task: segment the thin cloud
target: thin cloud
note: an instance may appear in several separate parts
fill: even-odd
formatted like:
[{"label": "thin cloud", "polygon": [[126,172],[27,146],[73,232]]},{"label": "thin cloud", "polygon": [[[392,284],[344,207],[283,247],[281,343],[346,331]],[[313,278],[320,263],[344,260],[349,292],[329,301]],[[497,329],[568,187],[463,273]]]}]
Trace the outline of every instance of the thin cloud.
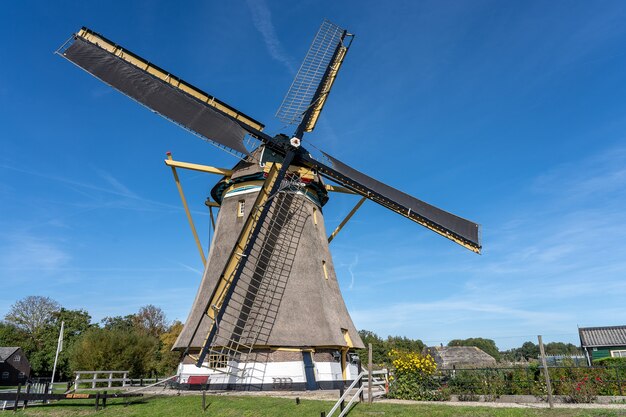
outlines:
[{"label": "thin cloud", "polygon": [[277,36],[275,28],[272,22],[270,9],[264,0],[247,0],[247,4],[252,14],[252,18],[254,26],[261,34],[267,49],[271,57],[285,66],[290,73],[295,73],[295,69],[291,60],[285,52],[283,47]]},{"label": "thin cloud", "polygon": [[72,257],[57,243],[49,240],[28,235],[14,235],[12,236],[7,236],[3,239],[6,243],[0,247],[0,271],[17,270],[26,268],[46,272],[55,271],[67,265]]}]

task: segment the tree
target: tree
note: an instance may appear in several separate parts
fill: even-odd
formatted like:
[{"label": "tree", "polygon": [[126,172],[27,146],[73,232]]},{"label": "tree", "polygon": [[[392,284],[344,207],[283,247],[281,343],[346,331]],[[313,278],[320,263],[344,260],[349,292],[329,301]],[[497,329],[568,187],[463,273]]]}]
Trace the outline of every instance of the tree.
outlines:
[{"label": "tree", "polygon": [[23,330],[18,328],[14,325],[9,323],[4,322],[0,322],[0,346],[21,347],[24,349],[26,342],[29,338],[29,335]]},{"label": "tree", "polygon": [[154,360],[158,347],[158,339],[143,332],[118,329],[89,328],[74,344],[69,354],[70,367],[74,370],[126,370],[130,372],[129,376],[134,378],[146,376],[155,371],[155,364]]},{"label": "tree", "polygon": [[540,352],[539,346],[530,341],[528,341],[523,343],[523,344],[518,350],[519,356],[527,360],[530,359],[538,359]]},{"label": "tree", "polygon": [[571,343],[555,342],[550,342],[545,345],[545,351],[547,355],[563,355],[568,356],[575,355],[579,355],[582,353],[579,348],[575,345]]},{"label": "tree", "polygon": [[182,353],[177,351],[172,351],[175,342],[183,329],[183,325],[180,321],[176,320],[172,324],[160,337],[159,357],[158,359],[157,370],[160,375],[169,375],[175,371],[180,362]]},{"label": "tree", "polygon": [[388,360],[387,354],[388,350],[382,338],[373,332],[368,330],[359,330],[358,333],[365,346],[365,349],[361,349],[357,351],[360,359],[363,364],[367,365],[368,361],[368,344],[372,343],[372,351],[373,363],[378,364],[386,363]]},{"label": "tree", "polygon": [[110,330],[114,330],[112,329],[131,331],[135,328],[135,315],[130,315],[122,316],[106,317],[100,321],[104,328]]},{"label": "tree", "polygon": [[60,304],[54,300],[48,297],[36,296],[28,296],[12,305],[5,317],[5,321],[26,332],[36,339],[40,330],[44,328],[52,320],[53,314],[61,308]]},{"label": "tree", "polygon": [[46,327],[43,333],[44,347],[34,354],[33,359],[38,367],[37,375],[51,375],[58,342],[58,338],[61,328],[61,323],[64,322],[63,341],[63,348],[59,355],[55,380],[59,381],[71,379],[72,375],[69,363],[69,353],[77,339],[86,331],[92,327],[91,321],[91,317],[87,311],[83,310],[71,310],[63,308],[53,314],[52,323]]},{"label": "tree", "polygon": [[362,363],[367,364],[368,360],[368,351],[367,347],[370,342],[372,345],[372,356],[374,364],[385,365],[390,365],[389,351],[392,349],[408,352],[420,353],[424,350],[424,345],[422,341],[418,339],[412,339],[401,336],[389,336],[384,340],[372,331],[364,330],[359,330],[359,334],[366,348],[357,351]]},{"label": "tree", "polygon": [[448,346],[472,346],[477,347],[494,358],[499,361],[500,359],[500,354],[498,349],[494,341],[490,339],[480,338],[469,338],[467,339],[459,339],[451,340],[448,344]]},{"label": "tree", "polygon": [[165,314],[161,308],[150,304],[145,306],[141,307],[138,313],[134,315],[134,323],[136,327],[145,331],[146,333],[155,337],[159,337],[165,330],[168,327]]},{"label": "tree", "polygon": [[425,346],[421,340],[417,339],[411,339],[406,337],[396,336],[388,336],[386,343],[389,350],[392,349],[400,350],[410,352],[421,353]]},{"label": "tree", "polygon": [[[53,364],[50,357],[54,358],[54,352],[56,348],[56,343],[51,341],[49,328],[54,324],[54,316],[61,308],[60,304],[49,297],[35,296],[29,296],[14,303],[5,317],[5,324],[10,326],[17,331],[15,337],[15,344],[21,347],[28,358],[32,371],[32,375],[41,375],[51,373]],[[56,341],[58,334],[57,330],[57,336],[52,338]]]}]

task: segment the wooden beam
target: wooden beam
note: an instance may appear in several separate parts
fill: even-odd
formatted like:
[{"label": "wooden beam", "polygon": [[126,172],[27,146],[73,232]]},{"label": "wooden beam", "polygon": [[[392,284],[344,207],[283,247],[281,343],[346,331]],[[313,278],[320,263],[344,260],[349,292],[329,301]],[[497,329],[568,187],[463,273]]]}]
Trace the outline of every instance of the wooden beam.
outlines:
[{"label": "wooden beam", "polygon": [[222,175],[228,177],[232,175],[233,171],[229,169],[221,168],[210,166],[197,164],[178,161],[173,160],[168,158],[163,162],[167,165],[173,168],[180,168],[198,171],[208,173]]},{"label": "wooden beam", "polygon": [[[176,165],[170,165],[171,167],[175,182],[180,195],[185,212],[193,234],[196,244],[202,260],[204,266],[206,266],[206,258],[201,244],[194,224],[183,191],[176,169]],[[166,165],[168,162],[173,162],[171,153],[169,151],[167,154],[168,159],[166,161]]]},{"label": "wooden beam", "polygon": [[357,194],[354,192],[346,187],[335,185],[326,184],[325,187],[327,191],[342,193],[349,194]]},{"label": "wooden beam", "polygon": [[339,232],[356,212],[366,200],[366,197],[362,197],[359,201],[355,206],[348,214],[335,230],[331,234],[328,239],[328,243],[330,243],[336,236]]}]

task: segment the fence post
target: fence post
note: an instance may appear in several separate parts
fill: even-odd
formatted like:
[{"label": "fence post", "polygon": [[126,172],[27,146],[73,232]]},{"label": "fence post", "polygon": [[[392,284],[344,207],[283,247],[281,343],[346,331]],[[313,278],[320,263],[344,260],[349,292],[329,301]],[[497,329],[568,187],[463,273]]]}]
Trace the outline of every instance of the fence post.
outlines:
[{"label": "fence post", "polygon": [[124,372],[123,376],[123,380],[122,387],[125,387],[126,386],[127,372]]},{"label": "fence post", "polygon": [[97,372],[94,372],[93,375],[92,385],[92,389],[95,389],[96,387]]},{"label": "fence post", "polygon": [[364,397],[363,390],[359,388],[363,387],[362,386],[362,374],[361,376],[362,370],[362,366],[360,358],[359,359],[357,364],[357,368],[358,372],[357,372],[359,380],[358,384],[358,388],[360,389],[359,397],[359,401],[362,402],[364,401]]},{"label": "fence post", "polygon": [[16,397],[13,409],[14,412],[17,412],[18,405],[21,389],[22,385],[19,382],[16,393]]},{"label": "fence post", "polygon": [[373,373],[372,375],[373,367],[373,363],[372,344],[368,342],[368,404],[372,404],[372,383]]},{"label": "fence post", "polygon": [[113,386],[112,385],[113,373],[111,373],[113,372],[109,373],[109,377],[108,386],[109,388]]},{"label": "fence post", "polygon": [[[27,397],[30,392],[31,386],[30,382],[29,384],[26,385],[26,391]],[[23,409],[25,409],[27,408],[27,404],[28,402],[27,398],[23,400]]]},{"label": "fence post", "polygon": [[340,411],[343,411],[344,409],[344,402],[342,398],[344,394],[345,386],[343,385],[341,386],[340,387],[339,393],[340,395],[340,399],[342,399],[340,405]]},{"label": "fence post", "polygon": [[79,386],[79,383],[80,373],[76,372],[76,376],[75,380],[74,391],[77,391]]},{"label": "fence post", "polygon": [[[50,389],[49,382],[46,382],[44,386],[44,391],[42,391],[46,394],[48,394]],[[44,397],[43,404],[48,404],[48,400]]]},{"label": "fence post", "polygon": [[545,352],[544,347],[542,340],[542,336],[538,334],[538,342],[540,350],[541,358],[542,362],[542,366],[544,370],[546,382],[548,400],[550,408],[554,407],[553,401],[550,377],[545,356]]}]

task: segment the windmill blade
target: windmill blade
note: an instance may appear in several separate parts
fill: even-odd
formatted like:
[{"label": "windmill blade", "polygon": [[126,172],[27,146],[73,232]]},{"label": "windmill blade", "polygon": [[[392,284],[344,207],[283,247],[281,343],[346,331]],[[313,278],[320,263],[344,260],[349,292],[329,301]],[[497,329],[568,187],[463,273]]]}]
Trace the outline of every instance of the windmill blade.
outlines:
[{"label": "windmill blade", "polygon": [[357,193],[387,208],[412,220],[476,253],[480,253],[481,247],[479,232],[479,225],[433,206],[383,183],[360,172],[329,155],[322,152],[330,162],[330,166],[316,160],[309,155],[301,155],[304,162],[317,169],[320,174],[345,186]]},{"label": "windmill blade", "polygon": [[100,35],[86,28],[82,28],[76,35],[57,52],[62,56],[114,88],[164,117],[223,148],[244,155],[249,154],[242,141],[247,132],[254,136],[264,128],[262,124],[212,96],[117,45]]},{"label": "windmill blade", "polygon": [[295,136],[301,139],[303,132],[309,132],[313,130],[329,94],[340,68],[352,42],[354,35],[350,34],[345,30],[329,21],[324,19],[312,43],[290,88],[285,96],[281,105],[276,113],[276,117],[287,124],[299,124]]}]

